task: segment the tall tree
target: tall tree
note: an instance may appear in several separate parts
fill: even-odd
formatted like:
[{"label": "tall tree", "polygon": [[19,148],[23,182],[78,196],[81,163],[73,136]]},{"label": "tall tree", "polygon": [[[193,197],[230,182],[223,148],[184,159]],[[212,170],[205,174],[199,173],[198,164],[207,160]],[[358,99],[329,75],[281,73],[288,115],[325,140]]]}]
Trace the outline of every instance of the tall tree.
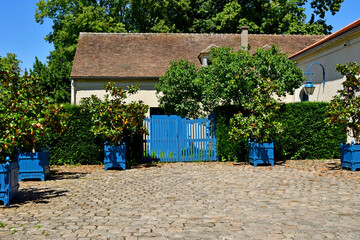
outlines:
[{"label": "tall tree", "polygon": [[11,73],[18,75],[20,75],[21,70],[20,65],[22,62],[22,61],[17,59],[17,55],[12,53],[7,53],[6,57],[1,57],[1,54],[0,57],[0,67],[1,65],[3,69],[5,69]]},{"label": "tall tree", "polygon": [[[46,82],[53,81],[49,86],[54,85],[51,91],[58,102],[69,101],[70,77],[71,68],[78,40],[79,32],[185,32],[208,33],[214,32],[225,33],[232,33],[239,32],[241,26],[248,25],[250,33],[285,34],[326,34],[330,32],[332,27],[326,24],[325,17],[328,12],[334,14],[340,10],[341,3],[345,0],[76,0],[40,0],[37,4],[37,9],[35,15],[36,22],[42,24],[45,19],[49,19],[53,21],[52,31],[45,38],[49,43],[53,43],[55,49],[50,53],[46,76],[40,75],[41,79],[46,78]],[[304,6],[309,1],[314,11],[309,22],[307,23]],[[68,93],[57,93],[63,90]]]},{"label": "tall tree", "polygon": [[78,39],[79,32],[126,32],[124,22],[125,12],[127,8],[128,0],[113,0],[109,1],[105,0],[79,0],[75,1],[71,0],[40,0],[37,4],[38,7],[35,14],[35,19],[39,24],[43,23],[44,19],[48,18],[53,20],[52,32],[48,34],[45,38],[48,42],[54,44],[54,51],[50,52],[49,60],[47,65],[40,64],[38,60],[35,62],[33,71],[43,80],[43,85],[48,91],[50,95],[58,102],[70,102],[70,76],[72,64],[74,57]]},{"label": "tall tree", "polygon": [[[197,68],[186,60],[181,60],[177,62],[173,62],[167,72],[160,78],[159,83],[155,86],[160,103],[160,107],[164,108],[167,114],[175,114],[185,117],[197,117],[203,113],[207,115],[213,111],[215,107],[225,105],[235,105],[241,107],[245,106],[252,101],[255,93],[254,89],[269,85],[263,81],[271,81],[273,86],[270,96],[284,96],[287,94],[293,94],[294,90],[300,86],[304,79],[301,69],[297,67],[293,61],[289,60],[285,54],[281,53],[277,47],[273,46],[268,51],[260,48],[256,50],[256,54],[252,55],[247,51],[241,49],[235,53],[231,48],[222,47],[210,50],[210,58],[211,64],[205,67]],[[265,92],[271,90],[264,88]]]}]

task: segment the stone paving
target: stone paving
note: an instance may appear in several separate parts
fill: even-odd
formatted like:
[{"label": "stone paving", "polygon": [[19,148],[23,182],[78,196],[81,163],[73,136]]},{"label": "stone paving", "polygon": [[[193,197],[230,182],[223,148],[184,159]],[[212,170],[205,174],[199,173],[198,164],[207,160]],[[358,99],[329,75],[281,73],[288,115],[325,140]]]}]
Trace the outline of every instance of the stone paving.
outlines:
[{"label": "stone paving", "polygon": [[360,239],[360,196],[359,191],[360,171],[339,170],[339,160],[327,160],[325,161],[290,161],[270,167],[254,167],[242,164],[217,162],[205,163],[179,163],[147,165],[123,171],[104,171],[102,166],[72,166],[52,167],[52,174],[50,179],[44,182],[38,181],[26,181],[20,183],[20,198],[8,207],[0,206],[0,239],[221,239],[225,240],[242,239]]}]

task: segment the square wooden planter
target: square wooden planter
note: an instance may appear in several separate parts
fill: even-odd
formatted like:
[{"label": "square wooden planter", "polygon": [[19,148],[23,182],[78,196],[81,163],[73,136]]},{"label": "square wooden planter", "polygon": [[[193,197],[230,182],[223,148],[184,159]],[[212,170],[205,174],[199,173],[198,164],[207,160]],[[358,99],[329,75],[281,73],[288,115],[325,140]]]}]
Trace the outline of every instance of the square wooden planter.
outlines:
[{"label": "square wooden planter", "polygon": [[352,144],[345,144],[341,143],[340,149],[341,153],[341,169],[343,169],[345,167],[351,169],[352,171],[356,171],[356,169],[360,169],[360,145],[354,145],[353,141]]},{"label": "square wooden planter", "polygon": [[107,143],[105,143],[104,148],[104,160],[105,170],[107,170],[110,168],[120,168],[124,170],[126,169],[126,157],[125,159],[126,153],[126,147],[124,142],[121,146],[115,145],[110,145]]},{"label": "square wooden planter", "polygon": [[50,171],[49,162],[49,149],[48,147],[44,150],[42,147],[41,152],[30,153],[28,152],[21,152],[19,149],[19,152],[17,156],[19,164],[20,169],[19,172],[19,181],[22,181],[24,179],[40,179],[41,181],[45,181],[45,178],[49,175]]},{"label": "square wooden planter", "polygon": [[11,200],[18,195],[19,182],[18,179],[19,169],[19,165],[17,161],[13,162],[9,162],[10,158],[7,158],[7,162],[3,164],[0,164],[0,201],[1,201],[7,206],[9,205]]},{"label": "square wooden planter", "polygon": [[249,139],[248,143],[249,153],[249,163],[254,165],[255,168],[258,164],[269,164],[274,167],[274,144],[273,142],[267,143],[263,143],[255,142],[257,141],[251,142]]}]

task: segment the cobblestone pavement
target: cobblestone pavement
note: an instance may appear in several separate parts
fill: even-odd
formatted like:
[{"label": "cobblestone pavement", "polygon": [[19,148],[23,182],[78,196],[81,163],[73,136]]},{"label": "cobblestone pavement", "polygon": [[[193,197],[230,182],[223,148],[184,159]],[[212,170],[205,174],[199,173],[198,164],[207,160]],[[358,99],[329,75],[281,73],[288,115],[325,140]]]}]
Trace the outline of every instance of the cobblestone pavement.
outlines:
[{"label": "cobblestone pavement", "polygon": [[45,182],[35,181],[25,181],[20,184],[20,198],[8,207],[0,206],[0,239],[224,239],[360,239],[360,197],[359,193],[360,171],[339,170],[339,161],[335,160],[325,161],[290,161],[270,167],[254,167],[242,164],[216,162],[208,163],[177,163],[142,166],[124,171],[104,171],[101,166],[72,166],[52,167],[52,177]]}]

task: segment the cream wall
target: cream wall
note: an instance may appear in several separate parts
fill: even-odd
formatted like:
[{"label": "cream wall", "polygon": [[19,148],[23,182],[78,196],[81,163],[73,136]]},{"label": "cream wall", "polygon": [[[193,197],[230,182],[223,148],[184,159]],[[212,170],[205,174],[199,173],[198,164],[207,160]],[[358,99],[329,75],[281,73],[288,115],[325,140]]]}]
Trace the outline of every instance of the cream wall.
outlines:
[{"label": "cream wall", "polygon": [[[336,95],[338,90],[342,88],[342,83],[344,80],[340,73],[336,72],[336,64],[346,64],[351,61],[355,61],[360,63],[360,32],[359,30],[342,37],[340,36],[332,41],[330,41],[320,49],[315,49],[304,54],[293,58],[297,63],[297,65],[301,68],[303,72],[308,72],[308,68],[311,64],[316,62],[322,64],[325,69],[325,86],[322,82],[322,68],[318,64],[314,65],[310,68],[310,72],[314,72],[314,77],[313,81],[315,88],[313,95],[309,96],[309,101],[330,101],[334,95]],[[295,90],[295,94],[280,99],[284,102],[300,102],[301,100],[300,96],[305,84],[305,81],[300,88]]]},{"label": "cream wall", "polygon": [[112,79],[73,79],[72,82],[72,104],[76,104],[79,105],[82,98],[89,97],[93,94],[97,95],[98,97],[103,98],[106,93],[105,90],[104,85],[109,82],[114,82],[116,86],[122,87],[123,89],[127,89],[127,86],[131,85],[140,84],[140,90],[137,94],[131,95],[127,98],[126,102],[136,101],[141,100],[150,107],[158,107],[158,103],[157,98],[155,94],[156,91],[154,87],[155,84],[158,83],[158,79],[131,80],[127,79],[116,80]]}]

